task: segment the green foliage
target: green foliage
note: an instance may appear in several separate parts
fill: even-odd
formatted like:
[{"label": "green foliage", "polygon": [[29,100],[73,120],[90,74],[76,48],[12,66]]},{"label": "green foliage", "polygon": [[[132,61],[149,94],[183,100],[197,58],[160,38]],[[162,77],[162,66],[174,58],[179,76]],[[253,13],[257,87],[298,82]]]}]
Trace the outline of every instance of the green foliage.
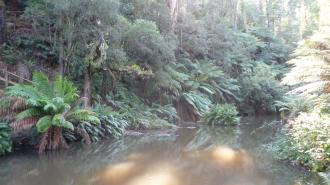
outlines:
[{"label": "green foliage", "polygon": [[[78,96],[78,92],[73,83],[66,79],[62,79],[59,75],[52,84],[48,79],[46,75],[42,73],[34,73],[32,83],[31,85],[15,85],[7,88],[5,94],[8,98],[12,97],[21,98],[25,105],[21,110],[19,110],[12,124],[14,130],[21,131],[25,128],[30,128],[35,125],[39,133],[40,133],[52,142],[53,141],[49,136],[53,128],[61,128],[61,129],[74,131],[76,126],[82,123],[100,124],[100,121],[94,112],[76,107],[72,107],[77,100]],[[59,142],[62,137],[62,133],[58,133],[53,137],[61,138],[53,142]],[[40,143],[40,151],[43,151],[45,146]],[[56,143],[57,147],[54,148],[60,147],[59,143]],[[41,140],[41,143],[46,141]]]},{"label": "green foliage", "polygon": [[[87,70],[91,78],[93,95],[100,95],[104,98],[116,91],[116,84],[125,84],[127,89],[137,95],[150,108],[153,104],[166,105],[171,104],[181,97],[185,98],[192,108],[198,106],[198,97],[193,104],[187,94],[198,94],[208,102],[221,103],[239,103],[245,105],[251,105],[249,109],[256,109],[267,112],[274,111],[273,103],[281,94],[282,87],[276,83],[283,73],[283,62],[287,59],[289,50],[267,25],[263,24],[262,18],[267,15],[261,10],[260,20],[250,18],[252,13],[248,6],[242,5],[242,9],[250,23],[243,23],[236,13],[237,8],[221,6],[219,3],[194,1],[190,3],[182,2],[174,30],[170,26],[173,20],[166,1],[118,0],[83,1],[67,0],[54,1],[48,0],[30,0],[22,18],[32,25],[30,34],[21,34],[16,39],[12,41],[7,49],[6,56],[13,57],[19,54],[32,61],[38,61],[34,65],[49,67],[58,65],[60,61],[64,61],[65,73],[81,87],[83,76]],[[102,50],[94,49],[102,44]],[[269,11],[277,16],[277,11]],[[233,22],[232,18],[237,16],[237,20]],[[274,8],[281,5],[274,3]],[[250,5],[256,9],[256,4]]]},{"label": "green foliage", "polygon": [[171,123],[178,123],[179,119],[176,109],[170,104],[162,106],[158,104],[154,104],[151,108],[151,112],[156,115],[160,118],[165,120]]},{"label": "green foliage", "polygon": [[[126,127],[132,129],[144,129],[148,128],[149,129],[167,127],[173,127],[173,125],[178,119],[175,108],[174,109],[171,105],[163,106],[156,104],[150,107],[139,97],[135,93],[130,91],[126,88],[122,86],[118,85],[118,87],[112,96],[113,97],[108,97],[108,101],[111,101],[113,106],[121,120],[127,122]],[[109,113],[113,114],[113,109],[109,107],[106,112],[98,111],[102,115],[108,115]]]},{"label": "green foliage", "polygon": [[201,122],[205,123],[209,125],[215,126],[216,125],[222,125],[229,126],[238,124],[240,119],[238,116],[238,112],[235,106],[234,106],[230,104],[221,104],[223,105],[218,104],[211,108],[211,110],[203,115]]},{"label": "green foliage", "polygon": [[11,152],[12,148],[11,135],[11,131],[10,127],[7,123],[1,122],[0,125],[0,156],[5,155],[7,153]]},{"label": "green foliage", "polygon": [[93,112],[86,110],[79,109],[75,108],[71,108],[71,105],[77,100],[78,96],[78,91],[71,82],[58,76],[52,86],[48,79],[44,74],[40,73],[35,73],[33,76],[33,81],[32,85],[18,85],[12,86],[7,88],[5,94],[10,97],[18,97],[23,99],[29,108],[17,114],[16,120],[23,120],[28,118],[35,117],[40,118],[36,124],[37,130],[41,133],[47,132],[49,128],[53,126],[58,127],[74,130],[74,123],[84,121],[98,124],[100,122]]},{"label": "green foliage", "polygon": [[164,62],[169,62],[174,60],[174,47],[164,39],[164,38],[160,33],[155,23],[148,21],[139,19],[135,20],[128,30],[125,37],[125,47],[126,51],[130,57],[140,65],[147,65],[144,67],[149,67],[156,71],[160,68]]},{"label": "green foliage", "polygon": [[182,94],[182,98],[189,104],[194,111],[195,112],[199,115],[202,115],[208,111],[212,105],[212,103],[207,96],[201,93],[196,92],[192,91],[193,92],[184,93]]},{"label": "green foliage", "polygon": [[[127,127],[129,124],[126,120],[121,117],[118,113],[114,112],[112,114],[104,115],[99,115],[98,117],[100,120],[100,124],[96,125],[91,124],[87,122],[78,126],[79,129],[84,132],[88,134],[92,142],[97,142],[105,138],[112,138],[117,139],[123,136],[125,127]],[[64,134],[67,139],[71,141],[76,141],[81,140],[81,136],[76,134],[76,133],[67,130]]]},{"label": "green foliage", "polygon": [[275,111],[275,101],[280,101],[284,93],[279,81],[277,81],[274,73],[271,67],[263,63],[256,66],[253,70],[253,74],[246,74],[242,76],[241,85],[242,83],[242,93],[244,97],[245,104],[250,106],[257,112],[271,112]]},{"label": "green foliage", "polygon": [[309,97],[293,96],[287,96],[281,101],[277,101],[275,102],[275,106],[278,107],[280,112],[291,118],[297,117],[299,113],[303,112],[307,113],[312,111],[315,105],[314,100],[313,102],[313,97]]},{"label": "green foliage", "polygon": [[297,117],[289,122],[288,127],[283,129],[281,134],[276,141],[274,149],[277,153],[277,157],[281,159],[285,159],[298,160],[300,163],[309,167],[315,171],[329,171],[330,161],[330,129],[329,122],[330,120],[329,115],[321,115],[317,113],[313,112],[311,113],[302,113]]}]

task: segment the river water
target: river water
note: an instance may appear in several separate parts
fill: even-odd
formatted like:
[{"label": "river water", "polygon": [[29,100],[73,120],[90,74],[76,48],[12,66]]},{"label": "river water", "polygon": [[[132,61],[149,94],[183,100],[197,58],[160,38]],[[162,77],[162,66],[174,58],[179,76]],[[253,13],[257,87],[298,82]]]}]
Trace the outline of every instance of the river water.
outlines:
[{"label": "river water", "polygon": [[261,128],[265,124],[271,122],[275,118],[250,118],[242,120],[240,125],[236,127],[188,127],[160,132],[156,131],[148,132],[142,135],[127,136],[117,141],[105,141],[86,148],[77,145],[66,151],[52,152],[39,156],[33,151],[21,151],[0,159],[0,185],[323,185],[320,178],[316,175],[298,167],[291,166],[286,163],[274,160],[272,156],[262,148],[273,136],[275,128]]}]

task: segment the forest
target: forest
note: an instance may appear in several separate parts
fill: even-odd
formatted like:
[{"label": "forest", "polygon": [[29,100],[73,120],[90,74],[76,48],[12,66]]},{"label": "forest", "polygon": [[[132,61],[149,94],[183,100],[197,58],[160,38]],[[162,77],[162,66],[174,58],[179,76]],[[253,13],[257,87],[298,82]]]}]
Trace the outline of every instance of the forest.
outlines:
[{"label": "forest", "polygon": [[[59,151],[72,151],[79,144],[94,147],[105,141],[121,141],[129,135],[168,131],[192,126],[197,128],[217,130],[221,133],[230,128],[242,128],[247,118],[272,117],[273,121],[250,133],[257,133],[268,127],[275,131],[266,136],[271,139],[255,150],[269,152],[275,160],[322,176],[325,185],[330,183],[330,67],[330,0],[0,0],[0,157],[0,175],[2,162],[26,150],[32,150],[33,155],[42,156]],[[106,183],[90,183],[98,185],[147,185],[146,181],[114,182],[108,179]],[[166,178],[160,185],[193,185],[193,183],[181,183]],[[226,153],[229,149],[217,148],[208,152]],[[244,153],[244,145],[229,151]],[[303,184],[296,182],[288,185]]]}]

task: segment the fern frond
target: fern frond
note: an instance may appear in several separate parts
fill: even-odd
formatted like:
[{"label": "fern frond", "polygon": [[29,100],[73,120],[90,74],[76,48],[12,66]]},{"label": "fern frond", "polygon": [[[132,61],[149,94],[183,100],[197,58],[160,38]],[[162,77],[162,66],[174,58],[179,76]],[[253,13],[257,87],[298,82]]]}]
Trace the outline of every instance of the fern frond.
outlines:
[{"label": "fern frond", "polygon": [[11,86],[6,88],[6,93],[5,91],[6,96],[24,98],[22,99],[28,100],[25,102],[33,106],[39,106],[41,105],[40,100],[43,100],[44,98],[40,93],[40,92],[30,85],[14,85],[16,86]]},{"label": "fern frond", "polygon": [[39,72],[35,72],[33,75],[33,83],[32,83],[36,90],[42,93],[45,97],[49,98],[53,97],[53,89],[49,80],[47,76],[43,73]]},{"label": "fern frond", "polygon": [[74,84],[65,78],[63,79],[59,76],[57,76],[55,81],[54,84],[54,91],[57,97],[58,96],[64,98],[64,102],[71,103],[77,100],[78,96],[79,97],[77,88],[73,85]]},{"label": "fern frond", "polygon": [[10,125],[12,128],[14,132],[20,132],[30,128],[34,126],[38,122],[38,118],[37,117],[33,117],[31,118],[27,118],[22,120],[18,120],[11,123]]},{"label": "fern frond", "polygon": [[43,112],[36,108],[30,108],[28,109],[27,109],[21,112],[16,115],[16,119],[17,121],[22,120],[33,117],[42,117],[40,116],[44,113]]},{"label": "fern frond", "polygon": [[6,98],[1,98],[0,101],[0,109],[8,109],[12,106],[13,102],[15,99],[14,97],[4,97]]},{"label": "fern frond", "polygon": [[45,116],[39,119],[36,125],[38,132],[43,133],[47,132],[48,130],[52,125],[52,117],[48,115],[46,116]]},{"label": "fern frond", "polygon": [[81,122],[85,121],[88,122],[96,124],[100,124],[100,120],[97,118],[95,113],[91,111],[87,110],[83,110],[80,109],[76,110],[75,110],[67,115],[68,120],[72,120],[74,123],[74,121]]},{"label": "fern frond", "polygon": [[11,110],[15,111],[22,110],[27,108],[27,105],[24,99],[20,98],[13,98],[15,99],[11,108]]},{"label": "fern frond", "polygon": [[209,110],[212,103],[208,98],[203,95],[199,93],[194,92],[191,92],[187,93],[183,93],[182,97],[195,109],[199,112],[200,116]]},{"label": "fern frond", "polygon": [[23,99],[14,97],[5,97],[1,99],[0,100],[0,117],[10,122],[14,120],[16,116],[16,114],[27,108],[27,106],[24,101]]}]

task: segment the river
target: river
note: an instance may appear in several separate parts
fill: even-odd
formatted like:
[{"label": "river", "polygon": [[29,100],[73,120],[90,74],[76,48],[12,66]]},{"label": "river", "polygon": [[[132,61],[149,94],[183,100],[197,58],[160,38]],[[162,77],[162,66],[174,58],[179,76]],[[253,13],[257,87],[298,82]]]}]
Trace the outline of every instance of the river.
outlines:
[{"label": "river", "polygon": [[194,127],[186,127],[165,131],[151,131],[142,135],[128,136],[116,141],[107,140],[88,147],[82,147],[78,144],[65,151],[49,152],[44,155],[39,156],[35,151],[27,150],[20,151],[0,159],[0,185],[7,185],[323,185],[318,176],[299,167],[293,167],[287,163],[274,160],[272,155],[264,150],[264,146],[273,136],[275,128],[260,128],[265,124],[271,122],[275,118],[264,117],[260,118],[251,118],[243,119],[238,127],[208,127],[204,126]]}]

